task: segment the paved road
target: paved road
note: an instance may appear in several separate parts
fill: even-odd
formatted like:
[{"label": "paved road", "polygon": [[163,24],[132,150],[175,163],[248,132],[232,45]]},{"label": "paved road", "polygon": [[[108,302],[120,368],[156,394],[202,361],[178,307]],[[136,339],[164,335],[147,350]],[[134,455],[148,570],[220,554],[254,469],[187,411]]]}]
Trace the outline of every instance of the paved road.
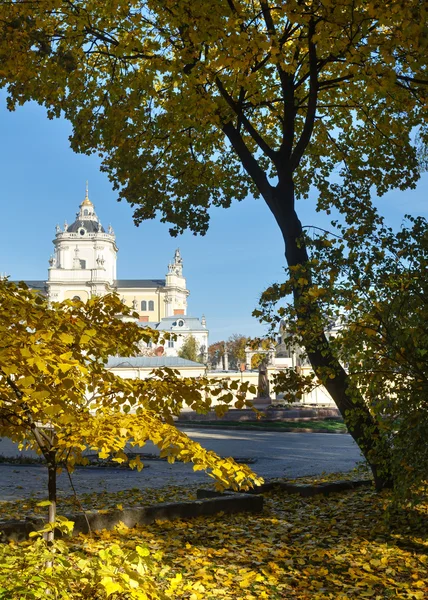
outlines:
[{"label": "paved road", "polygon": [[[359,449],[348,434],[310,434],[258,431],[243,431],[182,428],[190,437],[223,456],[254,458],[258,460],[251,467],[259,474],[266,478],[277,477],[295,477],[305,475],[315,475],[324,472],[345,471],[351,469],[361,458]],[[192,472],[192,466],[180,464],[170,465],[162,461],[144,461],[147,467],[140,472],[120,469],[109,469],[85,468],[77,469],[73,477],[75,487],[80,494],[91,491],[104,490],[116,491],[136,487],[142,489],[146,487],[162,487],[166,485],[186,485],[190,483],[205,483],[212,480],[202,472]],[[31,495],[45,496],[47,476],[45,466],[9,466],[0,464],[0,500],[10,500]],[[4,439],[0,441],[0,455],[11,456],[18,454],[15,446],[8,440]],[[63,474],[58,479],[59,492],[63,494],[71,493],[67,476]],[[158,455],[158,450],[149,443],[141,451]]]}]

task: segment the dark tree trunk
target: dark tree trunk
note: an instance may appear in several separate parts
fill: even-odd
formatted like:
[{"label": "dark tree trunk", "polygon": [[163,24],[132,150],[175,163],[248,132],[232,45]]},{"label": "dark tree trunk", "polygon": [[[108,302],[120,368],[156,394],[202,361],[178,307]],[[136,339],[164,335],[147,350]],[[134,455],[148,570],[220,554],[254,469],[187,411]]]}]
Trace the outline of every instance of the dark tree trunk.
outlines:
[{"label": "dark tree trunk", "polygon": [[[56,451],[50,450],[47,455],[48,469],[48,498],[50,502],[48,513],[48,522],[51,524],[56,521],[57,484],[56,483],[57,472],[56,457]],[[54,538],[54,530],[46,534],[46,540],[49,542],[53,542]]]},{"label": "dark tree trunk", "polygon": [[[348,375],[332,352],[324,332],[320,332],[316,343],[306,349],[312,368],[331,396],[339,410],[352,436],[360,448],[372,470],[377,490],[392,487],[393,483],[389,470],[390,463],[388,451],[385,447],[379,456],[379,446],[380,434],[378,426],[369,411],[362,396],[355,389],[351,390]],[[307,249],[302,239],[302,226],[294,207],[294,185],[291,177],[284,183],[280,184],[274,189],[271,198],[265,199],[279,226],[285,243],[285,256],[289,267],[307,265],[308,261]],[[318,308],[315,300],[311,311],[301,312],[301,317],[307,324],[312,317],[317,316]],[[294,289],[294,304],[298,315],[301,295],[301,289]],[[334,378],[327,378],[322,374],[326,367],[334,372]],[[308,289],[311,285],[310,271],[305,277],[308,281]]]}]

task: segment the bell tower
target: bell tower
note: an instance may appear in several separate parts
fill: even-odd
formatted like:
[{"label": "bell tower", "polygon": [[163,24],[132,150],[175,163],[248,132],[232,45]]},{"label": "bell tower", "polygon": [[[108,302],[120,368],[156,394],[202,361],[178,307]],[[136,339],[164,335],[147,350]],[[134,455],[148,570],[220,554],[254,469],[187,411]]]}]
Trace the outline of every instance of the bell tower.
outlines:
[{"label": "bell tower", "polygon": [[165,316],[167,317],[175,315],[187,315],[187,298],[190,292],[186,289],[186,280],[183,275],[183,262],[179,248],[175,252],[173,262],[168,265],[168,272],[166,276],[165,287]]},{"label": "bell tower", "polygon": [[54,247],[54,253],[49,262],[48,279],[47,283],[49,300],[54,301],[60,301],[76,297],[84,301],[94,296],[100,296],[110,291],[116,278],[117,247],[113,230],[110,225],[106,233],[97,215],[93,204],[89,198],[87,183],[85,197],[80,205],[74,222],[69,226],[66,221],[62,229],[56,225],[56,235],[53,241]]}]

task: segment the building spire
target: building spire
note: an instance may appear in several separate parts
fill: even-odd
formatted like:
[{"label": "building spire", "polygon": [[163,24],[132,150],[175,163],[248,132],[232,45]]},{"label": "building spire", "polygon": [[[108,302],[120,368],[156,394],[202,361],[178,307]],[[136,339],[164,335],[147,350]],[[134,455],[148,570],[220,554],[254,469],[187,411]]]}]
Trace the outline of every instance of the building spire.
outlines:
[{"label": "building spire", "polygon": [[89,200],[88,189],[88,181],[87,179],[86,184],[85,198],[81,205],[82,206],[89,206],[93,207],[93,205],[91,201]]},{"label": "building spire", "polygon": [[183,275],[183,261],[180,252],[181,251],[177,248],[174,255],[174,262],[169,264],[168,267],[168,271],[169,273],[178,275],[180,277],[184,276]]}]

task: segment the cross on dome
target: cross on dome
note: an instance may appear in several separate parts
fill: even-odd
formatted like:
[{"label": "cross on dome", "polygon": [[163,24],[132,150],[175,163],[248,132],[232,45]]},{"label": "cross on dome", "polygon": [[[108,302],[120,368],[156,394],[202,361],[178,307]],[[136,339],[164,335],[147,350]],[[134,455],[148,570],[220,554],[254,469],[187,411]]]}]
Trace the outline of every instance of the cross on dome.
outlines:
[{"label": "cross on dome", "polygon": [[89,199],[88,190],[88,181],[86,181],[86,189],[85,198],[80,206],[82,207],[87,206],[94,208],[92,203]]}]

